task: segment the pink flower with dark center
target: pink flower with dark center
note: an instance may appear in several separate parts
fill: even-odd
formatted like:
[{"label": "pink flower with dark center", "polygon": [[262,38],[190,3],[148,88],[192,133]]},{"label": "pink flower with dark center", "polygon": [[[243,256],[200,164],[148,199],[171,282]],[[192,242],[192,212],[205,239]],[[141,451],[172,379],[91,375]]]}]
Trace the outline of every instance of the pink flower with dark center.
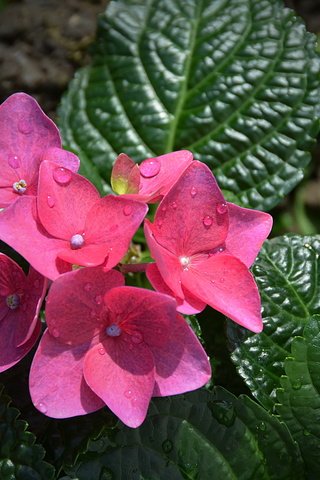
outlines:
[{"label": "pink flower with dark center", "polygon": [[132,159],[123,153],[118,156],[113,167],[111,178],[111,184],[114,191],[119,194],[124,194],[129,198],[150,203],[158,202],[167,193],[183,172],[193,160],[193,154],[189,151],[181,150],[145,160],[139,165],[135,164]]},{"label": "pink flower with dark center", "polygon": [[50,160],[75,172],[79,169],[79,160],[77,156],[61,148],[61,139],[57,127],[43,112],[36,101],[28,95],[23,93],[17,93],[9,97],[0,107],[0,129],[1,133],[0,146],[0,207],[6,207],[23,195],[36,195],[37,189],[39,166],[43,160]]},{"label": "pink flower with dark center", "polygon": [[53,280],[61,274],[71,268],[72,264],[87,266],[93,266],[104,264],[106,269],[110,269],[119,262],[126,253],[133,235],[143,220],[148,208],[145,204],[121,197],[111,195],[101,198],[95,187],[85,178],[51,162],[43,161],[40,168],[38,192],[37,198],[29,197],[22,197],[0,214],[0,238],[23,256],[31,265],[45,276]]},{"label": "pink flower with dark center", "polygon": [[248,270],[272,227],[272,217],[266,213],[242,208],[226,202],[209,168],[200,162],[194,161],[185,171],[159,205],[153,223],[145,221],[145,233],[151,253],[156,262],[148,267],[147,275],[151,283],[160,291],[166,291],[177,298],[178,310],[184,313],[199,311],[207,304],[218,310],[238,323],[255,332],[261,332],[262,326],[260,296],[252,274]]},{"label": "pink flower with dark center", "polygon": [[88,413],[106,405],[128,426],[137,427],[143,422],[152,396],[172,395],[199,388],[210,379],[210,366],[207,356],[195,335],[181,316],[176,313],[176,304],[173,298],[159,293],[134,287],[125,287],[120,273],[116,271],[104,272],[101,267],[78,270],[61,276],[53,284],[48,296],[46,312],[48,330],[42,338],[31,368],[30,381],[31,396],[36,407],[48,416],[62,418]]},{"label": "pink flower with dark center", "polygon": [[0,372],[3,372],[18,362],[28,353],[35,343],[40,333],[41,325],[40,321],[38,317],[41,305],[46,291],[47,281],[36,271],[30,268],[28,275],[11,259],[0,252]]}]

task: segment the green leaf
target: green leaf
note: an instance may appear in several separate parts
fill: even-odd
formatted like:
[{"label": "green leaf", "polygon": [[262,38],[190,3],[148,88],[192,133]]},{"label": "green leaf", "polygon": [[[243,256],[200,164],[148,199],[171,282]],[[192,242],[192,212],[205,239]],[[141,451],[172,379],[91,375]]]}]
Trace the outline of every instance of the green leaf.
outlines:
[{"label": "green leaf", "polygon": [[303,330],[312,315],[319,312],[320,302],[320,237],[286,235],[266,242],[265,243],[253,268],[253,272],[257,282],[262,299],[264,328],[262,334],[254,335],[230,322],[228,326],[230,342],[237,345],[232,356],[240,374],[244,378],[252,393],[265,407],[271,410],[276,400],[275,391],[280,385],[280,378],[284,373],[284,364],[285,358],[291,355],[291,344],[294,337],[303,334]]},{"label": "green leaf", "polygon": [[229,200],[236,199],[238,203],[255,208],[270,209],[302,179],[304,169],[310,159],[309,150],[319,129],[318,113],[319,93],[319,60],[315,50],[315,36],[307,33],[301,21],[278,0],[161,0],[113,0],[101,17],[91,66],[79,71],[61,105],[61,127],[66,145],[79,153],[84,152],[104,180],[108,182],[113,161],[121,151],[138,160],[185,148],[191,150],[196,158],[207,163],[214,171]]},{"label": "green leaf", "polygon": [[320,315],[316,315],[310,319],[304,330],[303,337],[294,338],[291,345],[292,355],[285,360],[285,370],[286,376],[281,378],[281,384],[282,388],[277,390],[277,397],[280,403],[276,408],[282,419],[287,425],[293,437],[299,444],[302,456],[305,462],[309,479],[318,479],[320,470]]},{"label": "green leaf", "polygon": [[31,432],[27,431],[27,423],[19,418],[19,411],[9,405],[11,400],[3,394],[3,387],[0,386],[0,476],[1,480],[50,480],[54,478],[55,474],[53,466],[43,461],[45,453],[44,449],[41,445],[35,444],[35,437]]},{"label": "green leaf", "polygon": [[299,452],[286,427],[261,407],[244,395],[238,399],[223,389],[217,388],[212,392],[204,390],[169,398],[155,399],[152,403],[147,419],[139,429],[130,429],[121,425],[116,433],[105,430],[101,436],[89,442],[86,452],[80,455],[76,464],[66,472],[72,477],[81,480],[94,480],[98,479],[115,480],[127,478],[145,480],[168,479],[172,480],[193,479],[209,480],[254,479],[303,479],[302,464]]}]

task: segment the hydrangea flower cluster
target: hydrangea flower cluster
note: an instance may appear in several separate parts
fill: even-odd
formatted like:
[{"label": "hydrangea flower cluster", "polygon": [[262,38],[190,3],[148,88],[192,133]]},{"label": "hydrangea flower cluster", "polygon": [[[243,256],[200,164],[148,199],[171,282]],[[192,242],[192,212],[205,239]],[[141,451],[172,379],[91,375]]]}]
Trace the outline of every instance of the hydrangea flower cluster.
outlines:
[{"label": "hydrangea flower cluster", "polygon": [[[58,130],[29,95],[20,93],[11,96],[0,108],[0,124],[2,131],[0,147],[1,178],[0,191],[0,239],[9,245],[31,264],[27,276],[11,258],[0,254],[0,372],[12,366],[27,354],[38,339],[41,329],[39,311],[49,283],[45,314],[47,328],[41,338],[31,366],[30,389],[33,402],[42,413],[55,418],[64,418],[92,412],[106,405],[128,426],[137,427],[143,422],[152,396],[172,395],[196,389],[206,384],[211,374],[209,359],[197,338],[181,314],[199,313],[208,304],[255,333],[262,330],[259,292],[249,269],[272,226],[272,219],[268,214],[239,207],[226,202],[209,167],[193,159],[191,152],[180,151],[145,160],[138,166],[126,154],[120,154],[114,165],[111,184],[116,194],[101,198],[95,187],[85,178],[77,173],[80,162],[75,155],[62,149]],[[147,244],[154,262],[146,265],[121,265],[133,236],[143,221]],[[124,272],[144,270],[155,291],[125,285]],[[147,203],[159,203],[153,221],[145,218],[148,211]]]}]

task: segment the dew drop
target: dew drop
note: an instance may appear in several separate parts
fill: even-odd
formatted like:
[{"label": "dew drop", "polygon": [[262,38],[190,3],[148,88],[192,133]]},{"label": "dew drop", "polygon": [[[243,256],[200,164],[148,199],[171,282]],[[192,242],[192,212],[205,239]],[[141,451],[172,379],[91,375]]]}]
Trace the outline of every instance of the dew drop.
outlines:
[{"label": "dew drop", "polygon": [[131,337],[132,342],[136,344],[139,344],[143,342],[143,335],[139,332],[134,332],[132,336]]},{"label": "dew drop", "polygon": [[131,390],[126,390],[124,393],[125,397],[130,399],[130,397],[131,399],[133,395],[133,391]]},{"label": "dew drop", "polygon": [[159,173],[161,166],[159,161],[155,159],[148,159],[144,161],[140,165],[139,169],[142,176],[146,178],[151,178],[155,176]]},{"label": "dew drop", "polygon": [[59,336],[59,332],[57,328],[53,328],[52,332],[51,333],[53,337],[57,338]]},{"label": "dew drop", "polygon": [[39,411],[44,414],[47,412],[47,408],[45,404],[41,402],[39,402],[36,406]]},{"label": "dew drop", "polygon": [[266,424],[262,421],[258,424],[257,428],[261,431],[265,431],[266,429]]},{"label": "dew drop", "polygon": [[292,383],[292,387],[294,390],[298,390],[300,389],[302,385],[300,380],[298,380]]},{"label": "dew drop", "polygon": [[8,165],[14,169],[18,168],[20,166],[21,162],[20,157],[16,155],[12,154],[11,153],[8,157]]},{"label": "dew drop", "polygon": [[208,228],[212,226],[213,220],[211,216],[205,216],[203,219],[203,225]]},{"label": "dew drop", "polygon": [[31,133],[33,129],[31,124],[27,121],[25,119],[21,119],[18,123],[18,130],[23,134],[29,134]]},{"label": "dew drop", "polygon": [[162,206],[161,209],[162,212],[166,212],[167,208],[166,206]]},{"label": "dew drop", "polygon": [[197,194],[197,189],[194,187],[192,187],[190,191],[190,194],[193,199]]},{"label": "dew drop", "polygon": [[49,195],[47,197],[47,203],[49,207],[49,208],[53,208],[55,204],[55,202],[54,198]]},{"label": "dew drop", "polygon": [[98,349],[98,351],[100,355],[104,355],[106,353],[104,348],[102,347]]},{"label": "dew drop", "polygon": [[123,212],[125,216],[127,216],[131,215],[132,211],[132,206],[128,205],[127,205],[123,208]]},{"label": "dew drop", "polygon": [[107,467],[103,467],[100,474],[99,480],[112,480],[114,479],[113,472],[108,468]]},{"label": "dew drop", "polygon": [[65,168],[61,167],[57,167],[53,172],[53,177],[54,179],[59,185],[66,186],[70,183],[72,176],[72,175],[71,171]]},{"label": "dew drop", "polygon": [[93,286],[92,283],[89,282],[84,285],[84,290],[87,292],[91,291]]},{"label": "dew drop", "polygon": [[164,440],[162,444],[162,448],[165,453],[170,453],[172,450],[173,446],[172,442],[168,439]]},{"label": "dew drop", "polygon": [[218,202],[216,206],[217,213],[221,215],[225,214],[227,212],[228,208],[226,203],[224,202]]},{"label": "dew drop", "polygon": [[163,221],[162,220],[158,220],[157,223],[157,225],[160,229],[162,227]]},{"label": "dew drop", "polygon": [[171,206],[172,206],[173,209],[176,209],[177,207],[177,203],[176,202],[172,202]]},{"label": "dew drop", "polygon": [[102,297],[101,295],[97,295],[95,298],[95,300],[96,304],[100,305],[102,302]]}]

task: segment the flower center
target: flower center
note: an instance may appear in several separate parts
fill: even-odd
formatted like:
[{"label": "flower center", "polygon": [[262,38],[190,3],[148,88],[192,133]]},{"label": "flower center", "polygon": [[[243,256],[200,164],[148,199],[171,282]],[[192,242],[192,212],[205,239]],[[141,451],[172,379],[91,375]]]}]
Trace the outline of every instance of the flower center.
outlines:
[{"label": "flower center", "polygon": [[24,194],[27,188],[27,184],[25,180],[24,179],[20,179],[19,181],[14,183],[12,187],[13,187],[14,192],[18,193],[19,194]]},{"label": "flower center", "polygon": [[20,298],[18,294],[11,294],[6,297],[6,303],[8,307],[12,310],[14,310],[18,308],[20,304]]},{"label": "flower center", "polygon": [[106,333],[108,336],[115,337],[120,336],[120,335],[122,332],[121,328],[117,325],[116,324],[112,324],[106,328]]},{"label": "flower center", "polygon": [[179,259],[180,263],[184,270],[187,270],[190,265],[190,258],[185,256],[183,256],[179,257]]},{"label": "flower center", "polygon": [[71,249],[79,249],[83,246],[84,242],[84,240],[83,235],[79,234],[76,234],[71,237],[70,242]]}]

